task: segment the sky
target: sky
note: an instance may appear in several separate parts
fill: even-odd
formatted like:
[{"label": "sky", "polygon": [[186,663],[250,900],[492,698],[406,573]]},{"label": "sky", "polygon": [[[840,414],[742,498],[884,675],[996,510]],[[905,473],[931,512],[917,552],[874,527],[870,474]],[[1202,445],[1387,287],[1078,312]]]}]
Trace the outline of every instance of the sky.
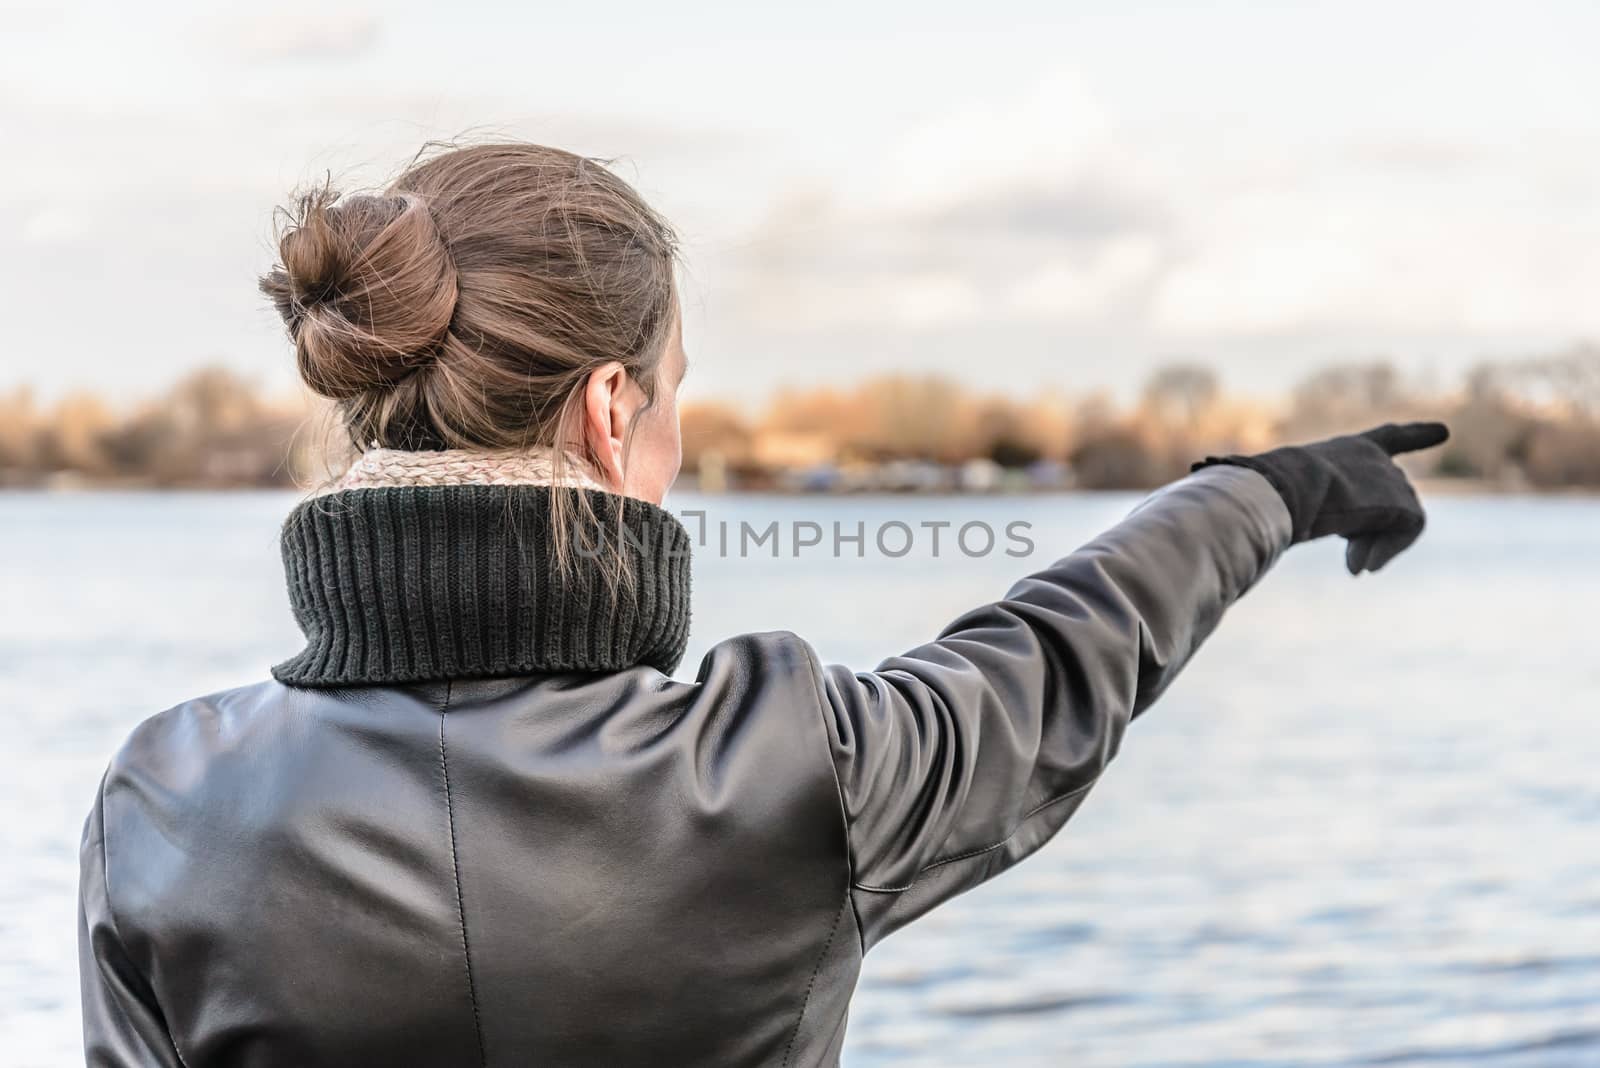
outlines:
[{"label": "sky", "polygon": [[254,279],[273,262],[273,210],[297,187],[330,176],[336,189],[375,189],[430,138],[517,136],[607,158],[675,223],[684,240],[685,339],[693,364],[687,396],[758,399],[781,387],[847,383],[873,373],[936,373],[1015,396],[1048,389],[1129,393],[1158,366],[1180,360],[1212,363],[1232,391],[1271,395],[1328,362],[1389,358],[1410,372],[1449,380],[1481,359],[1517,357],[1600,336],[1600,63],[1600,4],[1575,2],[1119,2],[635,3],[536,5],[479,2],[354,4],[0,3],[0,310],[0,388],[27,383],[46,399],[83,387],[126,399],[152,394],[197,365],[223,362],[275,390],[293,385],[293,356]]}]

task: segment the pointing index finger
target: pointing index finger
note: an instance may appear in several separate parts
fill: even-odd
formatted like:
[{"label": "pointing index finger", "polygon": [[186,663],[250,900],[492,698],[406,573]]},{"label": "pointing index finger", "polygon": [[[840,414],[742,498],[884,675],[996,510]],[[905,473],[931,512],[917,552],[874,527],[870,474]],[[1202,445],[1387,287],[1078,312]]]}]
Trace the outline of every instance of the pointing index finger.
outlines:
[{"label": "pointing index finger", "polygon": [[1385,424],[1363,434],[1392,456],[1429,448],[1442,444],[1449,438],[1449,431],[1445,424],[1438,422],[1414,422],[1403,424]]}]

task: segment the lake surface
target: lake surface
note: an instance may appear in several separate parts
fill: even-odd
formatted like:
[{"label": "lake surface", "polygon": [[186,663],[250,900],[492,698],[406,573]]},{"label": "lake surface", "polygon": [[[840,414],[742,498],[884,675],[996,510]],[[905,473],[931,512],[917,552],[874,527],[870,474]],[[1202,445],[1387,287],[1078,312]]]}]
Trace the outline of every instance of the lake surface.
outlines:
[{"label": "lake surface", "polygon": [[[852,1011],[845,1065],[1206,1066],[1397,1065],[1600,1066],[1600,537],[1600,500],[1468,498],[1433,501],[1429,535],[1381,575],[1349,579],[1336,541],[1295,549],[1235,611],[1166,696],[1130,729],[1121,754],[1073,822],[1033,859],[890,938],[870,956]],[[0,493],[0,699],[10,720],[0,806],[6,877],[0,887],[0,1060],[18,1066],[79,1064],[74,907],[79,832],[107,758],[136,722],[183,699],[256,679],[298,647],[277,561],[276,527],[296,498],[282,493],[49,495]],[[1087,495],[1012,499],[674,498],[670,509],[707,511],[711,546],[696,557],[693,641],[680,675],[689,678],[707,646],[742,631],[785,627],[808,637],[826,658],[862,667],[932,636],[946,621],[1119,519],[1134,496]],[[984,522],[1001,537],[995,551],[974,558],[918,535],[910,554],[890,558],[871,543],[883,523]],[[790,556],[794,523],[866,528],[865,558],[832,558],[831,545]],[[738,556],[738,522],[779,523],[784,557]],[[1007,523],[1024,521],[1035,551],[1024,560],[1004,555]],[[721,523],[731,526],[730,554],[716,552]]]}]

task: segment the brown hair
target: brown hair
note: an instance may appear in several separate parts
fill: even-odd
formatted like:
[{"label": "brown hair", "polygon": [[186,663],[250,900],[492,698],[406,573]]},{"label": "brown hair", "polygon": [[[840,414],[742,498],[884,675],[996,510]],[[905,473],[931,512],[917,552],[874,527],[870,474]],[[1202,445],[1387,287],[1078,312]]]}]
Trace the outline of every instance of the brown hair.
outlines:
[{"label": "brown hair", "polygon": [[337,402],[353,445],[412,450],[463,449],[493,450],[578,445],[584,382],[605,361],[618,360],[652,401],[660,362],[676,312],[677,236],[632,187],[597,160],[534,144],[496,143],[462,147],[430,146],[382,194],[342,196],[324,185],[300,197],[279,234],[280,261],[259,282],[287,324],[303,379],[312,390]]}]

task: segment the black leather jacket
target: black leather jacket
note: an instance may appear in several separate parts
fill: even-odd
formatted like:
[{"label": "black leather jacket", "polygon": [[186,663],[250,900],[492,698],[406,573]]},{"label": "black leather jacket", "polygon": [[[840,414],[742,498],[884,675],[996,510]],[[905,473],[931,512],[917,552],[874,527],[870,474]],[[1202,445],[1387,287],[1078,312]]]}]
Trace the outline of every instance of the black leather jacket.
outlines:
[{"label": "black leather jacket", "polygon": [[360,686],[259,684],[187,702],[141,724],[112,763],[86,827],[82,851],[81,964],[88,1063],[108,1066],[835,1065],[862,956],[887,934],[1037,851],[1073,814],[1117,750],[1127,724],[1161,694],[1219,619],[1290,544],[1290,518],[1277,492],[1255,471],[1214,466],[1163,489],[1103,536],[950,624],[939,638],[864,673],[820,664],[807,643],[786,632],[741,636],[712,648],[693,683],[676,682],[651,666]]}]

